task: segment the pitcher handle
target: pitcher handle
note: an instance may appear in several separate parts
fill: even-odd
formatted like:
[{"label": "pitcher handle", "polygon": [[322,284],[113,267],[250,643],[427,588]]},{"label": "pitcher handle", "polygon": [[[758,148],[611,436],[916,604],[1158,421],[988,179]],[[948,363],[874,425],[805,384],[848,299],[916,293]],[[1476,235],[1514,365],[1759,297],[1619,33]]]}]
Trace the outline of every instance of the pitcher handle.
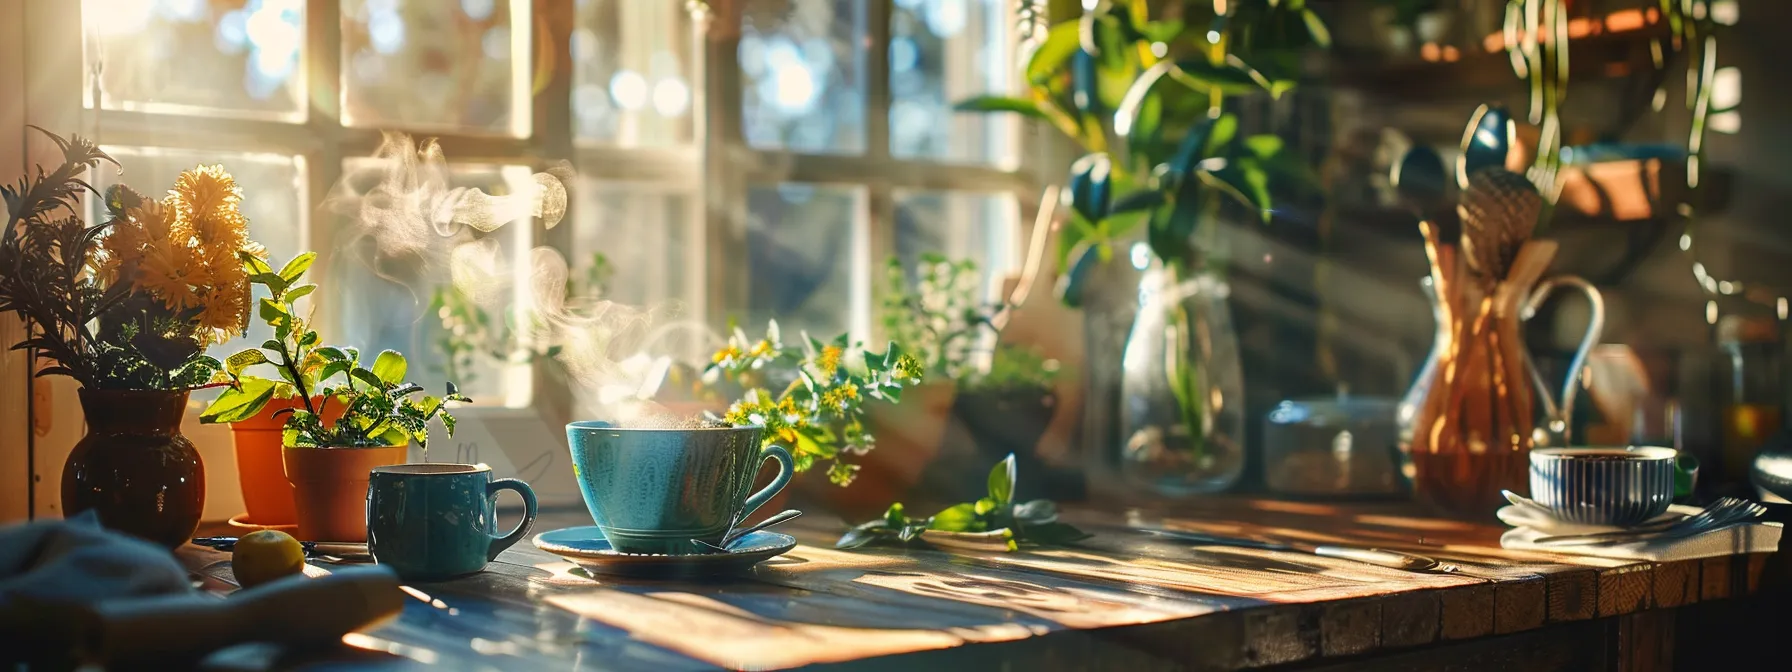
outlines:
[{"label": "pitcher handle", "polygon": [[772,483],[747,498],[737,520],[744,520],[773,497],[788,484],[794,473],[794,462],[792,456],[785,448],[775,445],[768,445],[761,450],[759,463],[763,465],[764,459],[775,459],[779,464],[779,473]]},{"label": "pitcher handle", "polygon": [[[1530,357],[1525,357],[1525,363],[1549,421],[1547,429],[1551,435],[1566,438],[1581,374],[1591,350],[1598,343],[1603,331],[1605,311],[1602,295],[1592,284],[1577,276],[1568,275],[1548,278],[1538,284],[1522,307],[1519,316],[1522,321],[1533,317],[1537,310],[1556,288],[1565,285],[1581,290],[1589,300],[1590,312],[1588,327],[1570,364],[1559,397],[1552,397],[1546,383]],[[1560,398],[1559,407],[1555,399]]]}]

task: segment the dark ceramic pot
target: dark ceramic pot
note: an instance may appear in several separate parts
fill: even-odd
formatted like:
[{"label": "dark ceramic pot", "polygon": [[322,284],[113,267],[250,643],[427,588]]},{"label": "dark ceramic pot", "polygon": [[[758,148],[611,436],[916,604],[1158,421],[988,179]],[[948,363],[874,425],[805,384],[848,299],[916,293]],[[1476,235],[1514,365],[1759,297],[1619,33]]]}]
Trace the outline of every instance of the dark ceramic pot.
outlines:
[{"label": "dark ceramic pot", "polygon": [[197,450],[179,431],[189,392],[185,391],[83,390],[79,391],[89,433],[74,448],[65,464],[61,486],[61,501],[66,517],[93,509],[104,527],[174,548],[190,540],[202,514],[205,489],[203,462]]},{"label": "dark ceramic pot", "polygon": [[1057,396],[1048,388],[1019,387],[960,391],[954,400],[952,412],[953,420],[948,436],[953,444],[968,444],[972,450],[943,455],[929,466],[924,481],[929,493],[941,496],[942,501],[973,501],[986,495],[989,469],[1010,454],[1015,456],[1019,482],[1015,493],[1018,500],[1048,498],[1057,501],[1078,501],[1086,498],[1086,484],[1081,470],[1054,467],[1038,457],[1037,446],[1056,412]]}]

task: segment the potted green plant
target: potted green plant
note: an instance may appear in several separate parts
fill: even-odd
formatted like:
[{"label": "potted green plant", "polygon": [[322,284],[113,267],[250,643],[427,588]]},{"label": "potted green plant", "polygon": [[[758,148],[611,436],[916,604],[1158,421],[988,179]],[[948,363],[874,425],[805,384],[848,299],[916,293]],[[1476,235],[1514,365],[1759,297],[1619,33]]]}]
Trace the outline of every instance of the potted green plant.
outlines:
[{"label": "potted green plant", "polygon": [[[904,458],[926,468],[906,485],[921,485],[922,494],[951,498],[972,496],[985,485],[977,475],[982,465],[1012,454],[1031,472],[1048,474],[1030,486],[1059,499],[1080,499],[1084,493],[1079,472],[1064,473],[1041,462],[1035,449],[1056,411],[1055,381],[1058,364],[1024,346],[1001,341],[997,317],[1012,306],[986,302],[981,297],[984,281],[974,261],[950,259],[932,252],[918,257],[912,277],[900,259],[892,258],[887,265],[887,286],[882,298],[881,319],[887,334],[909,346],[929,375],[929,384],[944,401],[934,416],[891,418],[876,409],[870,416],[880,435],[894,434],[922,439]],[[970,451],[941,451],[942,441],[966,448]]]},{"label": "potted green plant", "polygon": [[921,362],[892,340],[882,354],[857,347],[846,334],[826,343],[802,333],[797,344],[785,345],[776,321],[771,321],[763,338],[751,339],[736,326],[727,344],[715,353],[705,375],[725,379],[745,390],[720,419],[732,425],[761,425],[766,428],[765,441],[789,448],[799,474],[826,462],[827,481],[838,488],[815,488],[809,480],[800,478],[797,485],[824,498],[844,514],[879,509],[888,499],[877,481],[868,483],[873,488],[853,488],[851,495],[840,489],[855,483],[862,466],[848,458],[863,458],[877,446],[878,439],[865,418],[872,401],[892,406],[903,401],[905,389],[923,381]]},{"label": "potted green plant", "polygon": [[[1069,212],[1057,245],[1061,297],[1070,307],[1087,307],[1085,447],[1134,484],[1169,496],[1227,489],[1243,467],[1243,376],[1236,334],[1232,326],[1219,221],[1271,219],[1272,193],[1299,190],[1314,182],[1311,172],[1274,134],[1243,135],[1230,102],[1250,97],[1279,97],[1297,86],[1302,50],[1330,44],[1329,31],[1305,0],[1180,1],[1103,0],[1088,3],[1078,18],[1051,26],[1026,59],[1022,96],[978,96],[957,105],[963,111],[1014,113],[1046,121],[1088,153],[1073,164],[1065,199]],[[1147,270],[1134,286],[1123,286],[1111,269],[1116,247],[1151,253],[1117,255]],[[1112,285],[1089,291],[1104,278]]]},{"label": "potted green plant", "polygon": [[64,375],[76,379],[88,430],[69,455],[60,484],[65,515],[95,510],[102,525],[174,548],[190,539],[203,510],[205,473],[198,451],[178,432],[190,390],[203,387],[222,365],[203,351],[243,331],[251,290],[236,258],[266,253],[248,237],[247,221],[240,212],[241,191],[221,166],[201,166],[182,173],[165,199],[148,199],[120,184],[103,196],[103,223],[88,226],[79,219],[82,197],[93,189],[81,175],[111,158],[79,136],[67,140],[45,132],[63,154],[63,164],[50,171],[37,170],[12,186],[0,187],[9,213],[0,233],[0,310],[15,312],[29,327],[28,337],[10,347],[29,350],[46,365],[36,375]]},{"label": "potted green plant", "polygon": [[[363,541],[366,535],[365,500],[371,469],[404,463],[409,444],[415,441],[427,456],[428,426],[435,419],[451,437],[455,420],[445,407],[450,402],[470,402],[450,382],[443,397],[423,395],[420,385],[406,382],[407,362],[399,352],[388,350],[378,353],[371,366],[363,366],[357,349],[320,345],[320,337],[299,314],[296,302],[316,289],[314,284],[300,284],[313,256],[304,254],[277,271],[260,258],[242,257],[251,281],[266,288],[270,296],[259,301],[257,314],[274,329],[275,337],[254,348],[235,353],[223,363],[230,386],[202,413],[202,422],[236,422],[255,417],[272,399],[292,400],[292,406],[274,413],[282,418],[282,464],[293,491],[299,537],[312,540]],[[272,368],[278,378],[244,375],[250,367]],[[339,415],[331,422],[331,403],[338,405]]]}]

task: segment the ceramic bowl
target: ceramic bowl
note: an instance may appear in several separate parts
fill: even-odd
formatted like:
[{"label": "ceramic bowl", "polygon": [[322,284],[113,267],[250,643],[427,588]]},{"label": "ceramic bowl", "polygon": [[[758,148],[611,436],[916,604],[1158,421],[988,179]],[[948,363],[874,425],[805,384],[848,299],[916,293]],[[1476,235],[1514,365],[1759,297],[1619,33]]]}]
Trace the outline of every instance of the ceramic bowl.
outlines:
[{"label": "ceramic bowl", "polygon": [[1549,510],[1561,521],[1589,525],[1631,526],[1642,523],[1665,512],[1674,497],[1676,450],[1659,447],[1541,448],[1530,453],[1530,478],[1531,498]]}]

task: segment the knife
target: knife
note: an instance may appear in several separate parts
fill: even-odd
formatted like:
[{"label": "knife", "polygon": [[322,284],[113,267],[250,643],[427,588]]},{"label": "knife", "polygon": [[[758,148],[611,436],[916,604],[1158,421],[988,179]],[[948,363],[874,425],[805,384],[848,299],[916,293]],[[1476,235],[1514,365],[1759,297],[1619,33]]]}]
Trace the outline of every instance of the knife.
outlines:
[{"label": "knife", "polygon": [[1148,527],[1138,527],[1134,529],[1159,536],[1193,543],[1305,553],[1325,557],[1349,560],[1384,567],[1408,571],[1435,573],[1451,573],[1459,570],[1456,565],[1439,562],[1433,558],[1382,549],[1327,545],[1318,545],[1275,542],[1253,539],[1218,536],[1195,532]]}]

